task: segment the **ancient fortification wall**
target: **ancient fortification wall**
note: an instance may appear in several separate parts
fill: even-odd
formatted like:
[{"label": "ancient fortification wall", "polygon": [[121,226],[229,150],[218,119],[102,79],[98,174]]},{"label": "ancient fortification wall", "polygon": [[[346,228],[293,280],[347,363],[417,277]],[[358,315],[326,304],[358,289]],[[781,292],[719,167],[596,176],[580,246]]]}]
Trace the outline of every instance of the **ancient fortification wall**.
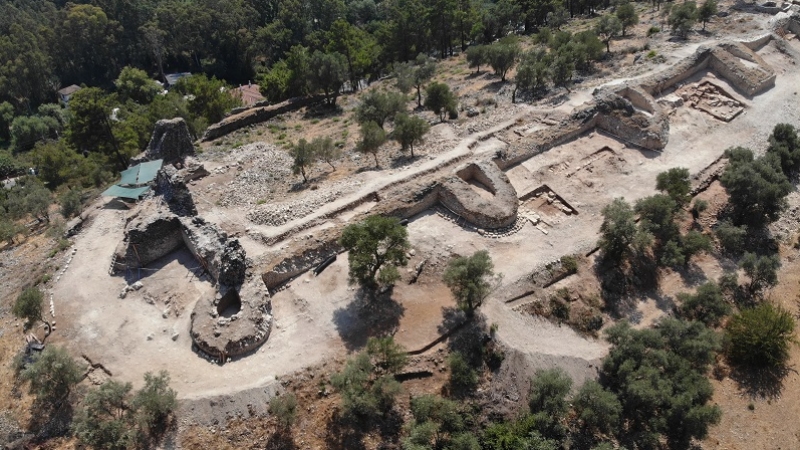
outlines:
[{"label": "ancient fortification wall", "polygon": [[228,117],[219,122],[208,127],[202,138],[203,141],[209,141],[220,137],[245,127],[255,124],[265,122],[281,114],[285,114],[316,103],[320,101],[319,96],[305,98],[291,99],[275,105],[253,108],[237,114]]}]

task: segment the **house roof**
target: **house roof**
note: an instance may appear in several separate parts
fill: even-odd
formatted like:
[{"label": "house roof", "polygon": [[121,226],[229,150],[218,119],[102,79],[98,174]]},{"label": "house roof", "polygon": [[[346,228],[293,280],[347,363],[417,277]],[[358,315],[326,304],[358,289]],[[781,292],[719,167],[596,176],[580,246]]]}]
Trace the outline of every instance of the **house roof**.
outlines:
[{"label": "house roof", "polygon": [[245,105],[251,106],[256,103],[265,100],[265,97],[260,93],[260,89],[258,84],[249,84],[247,85],[243,85],[233,89],[232,94],[240,98]]},{"label": "house roof", "polygon": [[68,86],[58,91],[59,94],[64,95],[70,95],[76,92],[81,89],[81,87],[77,85],[73,84],[73,85]]},{"label": "house roof", "polygon": [[188,77],[192,75],[190,72],[180,72],[182,73],[177,73],[165,74],[165,76],[168,86],[172,86],[175,84],[182,78]]}]

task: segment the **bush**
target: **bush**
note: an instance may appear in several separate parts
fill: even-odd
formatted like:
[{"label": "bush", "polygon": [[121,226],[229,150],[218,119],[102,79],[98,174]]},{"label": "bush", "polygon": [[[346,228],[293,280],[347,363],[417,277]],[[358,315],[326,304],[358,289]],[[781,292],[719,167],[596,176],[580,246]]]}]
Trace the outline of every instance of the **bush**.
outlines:
[{"label": "bush", "polygon": [[170,378],[168,372],[162,370],[158,375],[154,375],[148,372],[144,374],[145,386],[137,392],[133,399],[132,404],[137,413],[137,419],[147,433],[152,434],[166,425],[168,419],[177,407],[176,392],[169,387]]},{"label": "bush", "polygon": [[24,381],[30,381],[30,393],[36,396],[39,403],[52,407],[56,407],[67,397],[73,386],[81,380],[83,373],[77,364],[63,348],[52,345],[48,345],[42,352],[35,356],[32,363],[26,366],[21,373],[20,378]]},{"label": "bush", "polygon": [[652,26],[648,29],[647,33],[647,37],[650,37],[660,32],[662,30],[658,27],[656,26]]},{"label": "bush", "polygon": [[44,295],[38,288],[32,287],[25,289],[17,298],[12,308],[12,312],[16,317],[24,319],[28,321],[29,326],[32,326],[37,320],[43,320],[42,311]]},{"label": "bush", "polygon": [[745,253],[740,263],[740,267],[744,270],[745,274],[751,279],[748,288],[751,295],[760,295],[765,288],[774,286],[778,283],[777,275],[777,271],[781,266],[779,255],[758,256],[753,253]]},{"label": "bush", "polygon": [[571,255],[565,255],[560,258],[562,267],[567,273],[572,274],[577,273],[578,269],[578,261],[576,257]]},{"label": "bush", "polygon": [[732,208],[732,213],[736,224],[745,224],[760,227],[777,219],[786,205],[786,196],[792,191],[792,185],[781,169],[779,157],[773,153],[767,153],[764,157],[754,158],[751,150],[739,147],[726,150],[725,155],[729,158],[729,163],[720,179],[730,197],[729,202]]},{"label": "bush", "polygon": [[477,387],[478,381],[478,373],[472,368],[464,357],[460,352],[453,352],[450,356],[448,360],[450,371],[449,386],[454,393],[462,395],[471,392]]},{"label": "bush", "polygon": [[402,388],[392,375],[376,376],[375,369],[367,353],[361,353],[348,360],[342,372],[335,374],[331,377],[331,384],[342,394],[342,407],[346,415],[363,422],[382,416],[392,408],[396,397]]},{"label": "bush", "polygon": [[131,383],[123,383],[113,380],[108,380],[97,389],[93,389],[88,392],[79,411],[72,425],[73,431],[82,443],[96,449],[123,450],[132,445],[136,439],[133,423],[133,411],[129,406],[129,399],[132,388]]},{"label": "bush", "polygon": [[617,430],[622,410],[620,402],[615,394],[606,390],[597,382],[592,379],[584,383],[574,398],[573,403],[576,415],[583,428],[593,433],[614,434]]},{"label": "bush", "polygon": [[710,426],[719,421],[720,411],[718,407],[707,405],[714,392],[706,374],[719,348],[719,340],[715,333],[700,322],[689,322],[670,318],[661,320],[653,329],[635,330],[628,323],[623,321],[607,330],[608,338],[613,347],[604,361],[600,378],[607,389],[617,395],[622,405],[622,426],[619,431],[621,441],[630,443],[630,448],[658,448],[657,443],[667,439],[670,448],[688,448],[692,439],[701,439],[705,437]]},{"label": "bush", "polygon": [[724,220],[720,222],[715,231],[718,240],[723,250],[731,254],[737,254],[743,251],[745,244],[745,239],[747,235],[747,225],[735,226],[728,220]]},{"label": "bush", "polygon": [[680,311],[683,316],[689,319],[701,321],[709,326],[715,326],[719,324],[721,319],[731,313],[731,308],[724,298],[722,290],[719,285],[713,282],[707,282],[699,287],[694,295],[683,293],[678,294],[677,297],[681,302]]},{"label": "bush", "polygon": [[532,379],[529,395],[529,404],[531,412],[536,413],[543,412],[552,417],[559,418],[565,415],[568,409],[568,404],[566,398],[570,391],[573,381],[563,369],[559,368],[544,370],[537,370]]},{"label": "bush", "polygon": [[397,373],[406,365],[408,358],[406,351],[401,345],[396,343],[391,335],[384,337],[372,337],[367,340],[367,353],[373,360],[373,364],[388,373]]},{"label": "bush", "polygon": [[288,429],[294,424],[297,414],[297,399],[294,393],[288,392],[284,394],[271,399],[269,405],[269,413],[275,416],[280,426]]},{"label": "bush", "polygon": [[73,430],[81,442],[97,449],[154,448],[150,441],[158,436],[177,406],[175,391],[169,388],[169,375],[165,370],[155,376],[150,373],[145,373],[145,387],[132,395],[132,383],[123,383],[113,380],[108,380],[97,389],[93,389],[88,392],[81,407],[78,411],[72,426]]},{"label": "bush", "polygon": [[62,195],[59,199],[59,203],[61,207],[61,214],[68,219],[80,215],[82,208],[82,200],[80,191],[76,189],[71,189]]},{"label": "bush", "polygon": [[784,365],[789,359],[789,346],[796,341],[793,336],[795,325],[794,319],[790,313],[769,303],[763,303],[753,308],[744,310],[732,317],[726,328],[728,343],[728,356],[734,363],[758,367],[778,367]]}]

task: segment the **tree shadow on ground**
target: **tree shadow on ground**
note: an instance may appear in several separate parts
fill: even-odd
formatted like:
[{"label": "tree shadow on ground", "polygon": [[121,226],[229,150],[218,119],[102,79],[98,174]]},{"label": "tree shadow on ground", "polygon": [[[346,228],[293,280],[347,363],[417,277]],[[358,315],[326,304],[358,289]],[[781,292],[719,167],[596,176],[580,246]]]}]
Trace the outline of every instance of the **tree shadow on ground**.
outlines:
[{"label": "tree shadow on ground", "polygon": [[467,319],[466,314],[460,308],[449,306],[442,307],[442,314],[443,320],[437,327],[437,331],[441,336],[464,324]]},{"label": "tree shadow on ground", "polygon": [[734,367],[731,369],[730,378],[736,382],[739,389],[751,398],[762,398],[770,400],[778,398],[783,390],[785,377],[791,372],[797,373],[796,369],[784,365],[779,367],[771,368]]},{"label": "tree shadow on ground", "polygon": [[355,172],[357,174],[373,171],[381,171],[383,167],[379,166],[375,166],[371,160],[370,164],[366,166],[359,167]]},{"label": "tree shadow on ground", "polygon": [[322,119],[340,116],[344,111],[342,107],[338,104],[332,106],[324,103],[318,103],[311,106],[307,107],[303,116],[304,119]]},{"label": "tree shadow on ground", "polygon": [[405,312],[405,307],[392,298],[393,293],[392,288],[382,293],[376,293],[368,289],[359,288],[353,299],[346,307],[337,309],[333,315],[334,324],[347,349],[351,351],[357,350],[365,346],[368,338],[373,336],[394,335]]},{"label": "tree shadow on ground", "polygon": [[294,450],[299,448],[296,444],[290,429],[281,427],[278,427],[274,432],[268,441],[265,450]]},{"label": "tree shadow on ground", "polygon": [[411,164],[423,158],[420,154],[415,154],[414,157],[405,154],[401,154],[401,155],[392,159],[390,164],[390,168],[394,169],[406,166]]},{"label": "tree shadow on ground", "polygon": [[465,323],[461,329],[449,337],[447,344],[450,352],[460,352],[472,367],[479,367],[483,364],[484,348],[484,344],[492,339],[489,335],[485,317],[481,314],[476,314],[472,319]]},{"label": "tree shadow on ground", "polygon": [[315,190],[318,188],[317,183],[320,183],[326,181],[330,175],[331,171],[325,171],[317,175],[309,178],[307,182],[302,181],[302,180],[292,184],[288,191],[289,193],[300,192],[306,190]]},{"label": "tree shadow on ground", "polygon": [[42,441],[66,435],[69,431],[75,411],[70,401],[65,399],[56,405],[38,399],[33,402],[31,418],[28,425],[28,429],[35,434],[35,440]]},{"label": "tree shadow on ground", "polygon": [[681,278],[684,283],[689,287],[696,287],[708,281],[709,281],[702,269],[695,263],[690,263],[687,265],[673,269]]},{"label": "tree shadow on ground", "polygon": [[482,90],[491,92],[496,94],[497,93],[505,86],[507,85],[507,82],[501,81],[498,76],[498,80],[489,83],[482,88]]},{"label": "tree shadow on ground", "polygon": [[482,65],[482,70],[479,72],[471,72],[463,78],[465,79],[463,80],[475,80],[473,79],[484,77],[488,75],[491,75],[491,73],[487,68],[489,67],[488,64],[486,65]]},{"label": "tree shadow on ground", "polygon": [[326,424],[325,440],[326,444],[325,448],[331,449],[366,450],[363,440],[366,433],[361,423],[354,423],[342,416],[338,410],[331,415]]}]

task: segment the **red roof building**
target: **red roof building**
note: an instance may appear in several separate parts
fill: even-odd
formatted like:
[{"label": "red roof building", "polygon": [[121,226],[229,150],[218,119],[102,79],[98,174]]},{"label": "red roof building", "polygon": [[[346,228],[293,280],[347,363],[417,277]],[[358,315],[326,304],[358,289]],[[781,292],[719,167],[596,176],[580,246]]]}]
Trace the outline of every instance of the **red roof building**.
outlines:
[{"label": "red roof building", "polygon": [[233,96],[240,98],[245,106],[252,106],[256,103],[265,100],[265,97],[260,94],[259,85],[250,83],[247,85],[243,85],[233,89],[231,92]]}]

